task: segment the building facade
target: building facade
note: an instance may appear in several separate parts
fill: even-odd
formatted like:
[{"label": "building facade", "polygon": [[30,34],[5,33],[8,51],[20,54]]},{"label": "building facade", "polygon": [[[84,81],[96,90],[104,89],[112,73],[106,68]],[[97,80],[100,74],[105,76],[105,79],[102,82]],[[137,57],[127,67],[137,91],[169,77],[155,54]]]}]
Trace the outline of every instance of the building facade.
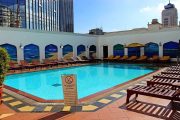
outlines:
[{"label": "building facade", "polygon": [[[166,56],[170,56],[172,61],[176,61],[177,59],[179,49],[180,29],[179,27],[158,29],[158,27],[151,27],[151,29],[147,28],[141,29],[137,29],[125,31],[106,33],[102,35],[76,34],[74,33],[52,32],[27,30],[7,28],[0,27],[0,47],[6,48],[10,56],[11,60],[16,61],[25,60],[30,61],[36,59],[42,60],[46,58],[53,59],[57,58],[58,59],[64,57],[66,58],[80,56],[85,56],[91,58],[92,56],[100,59],[104,58],[104,54],[106,51],[108,56],[112,55],[117,56],[117,55],[121,56],[126,55],[130,56],[135,55],[139,57],[143,55],[150,57],[154,55],[158,55],[159,57]],[[144,46],[140,47],[132,46],[132,45],[141,44]],[[126,46],[131,46],[130,48]],[[157,24],[151,24],[156,25]]]},{"label": "building facade", "polygon": [[11,14],[9,9],[5,6],[0,5],[0,26],[6,26],[10,27],[10,14]]},{"label": "building facade", "polygon": [[[73,11],[73,0],[0,0],[0,5],[5,6],[6,8],[10,10],[11,14],[9,18],[15,21],[11,21],[11,25],[12,24],[10,27],[24,28],[29,29],[39,30],[52,31],[72,32],[74,32],[74,28]],[[3,17],[2,13],[0,16],[1,17]],[[8,24],[7,27],[9,27]]]},{"label": "building facade", "polygon": [[168,5],[164,6],[164,10],[162,12],[162,23],[163,27],[173,27],[178,26],[178,13],[177,9],[176,9],[174,4],[169,3]]}]

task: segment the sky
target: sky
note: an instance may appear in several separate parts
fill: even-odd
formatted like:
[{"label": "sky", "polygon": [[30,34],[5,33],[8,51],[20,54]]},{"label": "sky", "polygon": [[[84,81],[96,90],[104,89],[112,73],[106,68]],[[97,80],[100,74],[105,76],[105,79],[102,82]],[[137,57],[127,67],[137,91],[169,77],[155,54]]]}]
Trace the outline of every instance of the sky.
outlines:
[{"label": "sky", "polygon": [[[157,18],[161,24],[161,13],[164,8],[164,5],[167,5],[169,2],[169,0],[74,0],[74,21],[75,33],[88,33],[90,29],[97,28],[102,28],[104,32],[120,31],[133,29],[136,28],[143,28],[147,27],[148,21],[149,23],[153,20],[151,19]],[[180,16],[180,0],[171,0],[171,3],[175,4],[175,6],[178,10],[178,16]]]}]

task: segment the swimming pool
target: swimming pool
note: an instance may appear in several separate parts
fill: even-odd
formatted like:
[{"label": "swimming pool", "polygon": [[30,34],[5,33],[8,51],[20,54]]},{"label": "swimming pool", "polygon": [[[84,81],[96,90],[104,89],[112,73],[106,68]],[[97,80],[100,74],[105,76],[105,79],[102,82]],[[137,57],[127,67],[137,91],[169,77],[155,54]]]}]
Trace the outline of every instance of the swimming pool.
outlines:
[{"label": "swimming pool", "polygon": [[144,65],[126,64],[95,64],[97,65],[92,65],[77,67],[66,68],[60,69],[50,70],[35,72],[12,75],[9,75],[6,77],[5,84],[6,85],[19,90],[46,100],[58,100],[63,99],[63,92],[62,88],[61,75],[66,74],[77,74],[77,78],[78,98],[82,98],[96,93],[120,84],[141,76],[149,73],[154,71],[155,70],[147,67],[144,67]]}]

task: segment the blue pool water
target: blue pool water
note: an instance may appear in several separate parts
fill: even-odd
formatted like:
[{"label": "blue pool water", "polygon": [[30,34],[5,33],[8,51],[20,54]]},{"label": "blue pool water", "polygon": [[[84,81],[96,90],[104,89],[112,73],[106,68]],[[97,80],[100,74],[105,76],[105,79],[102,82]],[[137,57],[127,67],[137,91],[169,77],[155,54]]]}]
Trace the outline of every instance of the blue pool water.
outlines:
[{"label": "blue pool water", "polygon": [[47,100],[56,100],[63,99],[63,92],[62,88],[61,75],[64,74],[76,74],[77,76],[78,98],[82,98],[101,91],[112,87],[117,85],[128,81],[138,77],[154,71],[155,70],[142,66],[144,65],[124,64],[95,64],[97,65],[93,65],[78,67],[67,68],[61,69],[51,70],[36,72],[19,74],[15,75],[10,75],[6,77],[5,84],[6,85],[30,94]]}]

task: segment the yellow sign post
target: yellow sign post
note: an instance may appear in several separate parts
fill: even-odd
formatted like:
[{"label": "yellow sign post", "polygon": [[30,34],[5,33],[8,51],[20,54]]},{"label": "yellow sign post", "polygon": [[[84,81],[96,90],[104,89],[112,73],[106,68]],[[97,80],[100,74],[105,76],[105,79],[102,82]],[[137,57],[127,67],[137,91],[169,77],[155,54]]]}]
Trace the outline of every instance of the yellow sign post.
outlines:
[{"label": "yellow sign post", "polygon": [[64,101],[65,105],[70,106],[77,106],[78,104],[78,99],[77,90],[77,86],[76,75],[63,75],[61,76],[62,80],[63,88],[64,97]]}]

